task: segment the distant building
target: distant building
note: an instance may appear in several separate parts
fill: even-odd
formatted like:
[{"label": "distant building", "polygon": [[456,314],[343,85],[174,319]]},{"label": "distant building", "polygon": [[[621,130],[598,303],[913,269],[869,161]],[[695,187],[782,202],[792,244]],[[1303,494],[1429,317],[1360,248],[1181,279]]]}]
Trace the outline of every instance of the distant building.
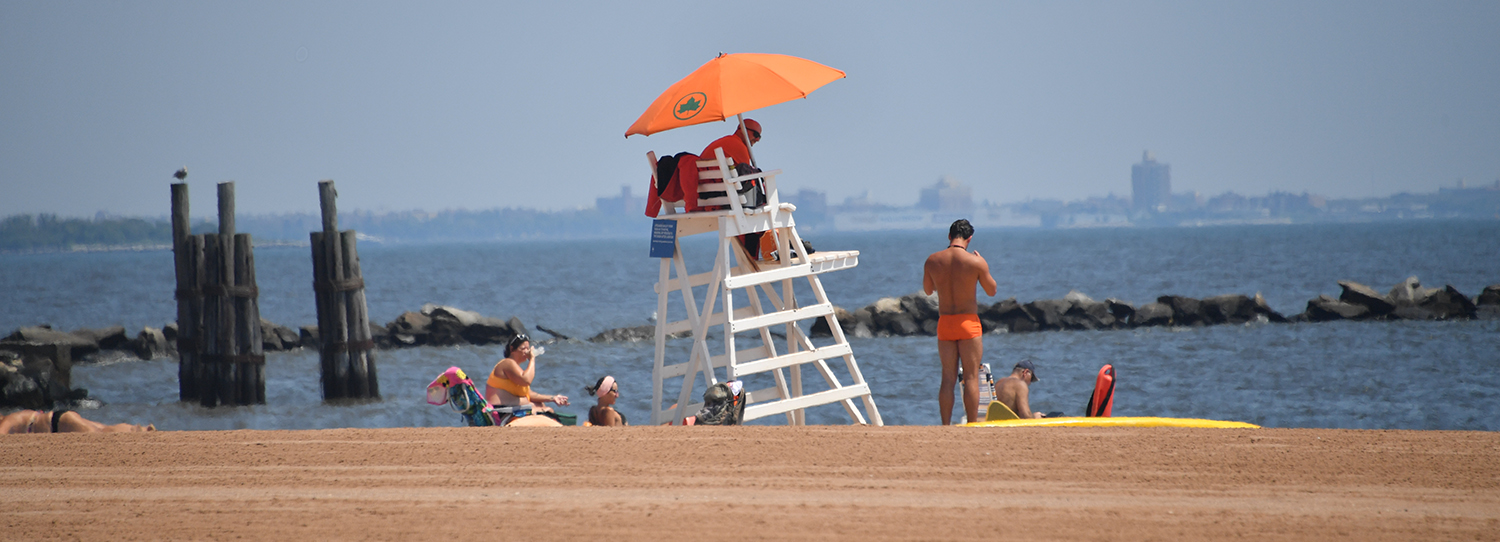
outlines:
[{"label": "distant building", "polygon": [[781,193],[781,200],[796,206],[796,213],[798,225],[816,226],[826,222],[828,215],[828,207],[826,193],[803,188],[795,193]]},{"label": "distant building", "polygon": [[645,198],[633,196],[628,185],[622,185],[619,196],[596,198],[596,207],[603,215],[624,215],[645,213]]},{"label": "distant building", "polygon": [[966,215],[973,212],[972,189],[949,177],[944,176],[936,184],[921,190],[920,197],[916,208],[937,212],[943,214]]},{"label": "distant building", "polygon": [[1157,162],[1150,151],[1144,151],[1142,162],[1132,166],[1132,209],[1137,212],[1165,212],[1171,202],[1170,165]]}]

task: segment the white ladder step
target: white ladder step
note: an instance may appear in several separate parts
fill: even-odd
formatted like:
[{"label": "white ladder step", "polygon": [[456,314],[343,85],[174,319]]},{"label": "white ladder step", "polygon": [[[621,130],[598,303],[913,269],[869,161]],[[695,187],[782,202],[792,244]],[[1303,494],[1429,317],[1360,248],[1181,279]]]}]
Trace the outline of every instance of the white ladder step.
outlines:
[{"label": "white ladder step", "polygon": [[846,343],[838,343],[816,349],[749,361],[740,360],[732,369],[731,378],[739,378],[747,375],[765,372],[794,365],[839,357],[852,354],[852,348]]},{"label": "white ladder step", "polygon": [[823,391],[795,398],[782,400],[766,403],[750,404],[745,408],[744,420],[748,421],[760,418],[818,405],[834,403],[848,399],[861,397],[870,393],[868,385],[862,383]]},{"label": "white ladder step", "polygon": [[[734,319],[725,324],[728,329],[728,333],[736,333],[828,315],[833,314],[834,309],[831,303],[822,303],[816,305],[741,319]],[[737,318],[741,311],[735,310]]]}]

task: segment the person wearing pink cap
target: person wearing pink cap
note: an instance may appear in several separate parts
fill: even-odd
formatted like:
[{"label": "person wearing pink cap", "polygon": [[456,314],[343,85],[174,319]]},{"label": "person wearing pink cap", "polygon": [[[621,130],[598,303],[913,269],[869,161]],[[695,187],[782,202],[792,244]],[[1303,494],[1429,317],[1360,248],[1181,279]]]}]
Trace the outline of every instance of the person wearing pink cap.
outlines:
[{"label": "person wearing pink cap", "polygon": [[588,425],[595,426],[623,426],[628,425],[624,415],[612,408],[619,396],[619,385],[612,376],[605,376],[592,386],[585,386],[585,391],[597,398],[598,404],[590,409],[588,419]]}]

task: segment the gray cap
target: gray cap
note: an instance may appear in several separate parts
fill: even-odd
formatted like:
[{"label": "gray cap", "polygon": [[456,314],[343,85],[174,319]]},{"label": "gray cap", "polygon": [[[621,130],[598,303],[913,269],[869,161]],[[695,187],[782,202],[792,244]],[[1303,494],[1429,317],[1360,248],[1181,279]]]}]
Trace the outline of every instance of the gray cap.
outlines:
[{"label": "gray cap", "polygon": [[1040,379],[1036,376],[1036,372],[1033,363],[1029,360],[1023,360],[1015,365],[1015,368],[1020,369],[1025,369],[1031,372],[1030,382],[1036,382]]}]

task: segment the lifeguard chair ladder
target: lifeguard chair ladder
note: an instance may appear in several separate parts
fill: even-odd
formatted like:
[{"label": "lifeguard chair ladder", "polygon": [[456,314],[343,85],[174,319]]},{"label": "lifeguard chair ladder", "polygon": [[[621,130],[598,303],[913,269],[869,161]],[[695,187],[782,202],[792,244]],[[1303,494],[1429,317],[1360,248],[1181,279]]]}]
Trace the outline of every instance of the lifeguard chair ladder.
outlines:
[{"label": "lifeguard chair ladder", "polygon": [[[724,209],[711,211],[677,212],[675,202],[664,202],[660,219],[675,220],[676,234],[672,258],[661,258],[659,279],[655,286],[658,298],[653,375],[652,424],[677,423],[701,408],[702,402],[690,403],[699,373],[703,375],[706,388],[721,381],[717,369],[723,369],[724,381],[770,372],[775,385],[747,392],[744,421],[785,413],[789,425],[805,425],[805,408],[840,402],[854,423],[884,425],[818,275],[858,265],[858,251],[805,253],[792,216],[796,206],[780,203],[774,178],[781,170],[736,176],[732,161],[716,149],[715,159],[699,161],[700,177],[697,194],[686,194],[685,198],[719,192],[726,195],[699,199],[699,206]],[[718,232],[716,256],[711,272],[689,275],[679,239],[708,232]],[[755,232],[775,232],[780,261],[754,261],[736,237]],[[802,320],[825,318],[834,340],[833,344],[817,347],[796,324]],[[666,337],[690,330],[693,343],[687,360],[667,363]],[[757,179],[764,183],[767,204],[753,209],[744,207],[737,195],[742,184]],[[811,364],[822,376],[828,389],[804,394],[801,368]],[[805,307],[796,306],[794,279],[805,277],[818,303]],[[679,291],[686,316],[680,320],[668,319],[670,293]],[[723,353],[715,356],[709,349],[708,331],[716,327],[722,328]],[[736,333],[758,333],[761,345],[741,350],[736,348]],[[827,360],[842,358],[852,382],[843,384]],[[669,379],[682,378],[673,405],[663,407]],[[784,325],[784,348],[778,349],[770,328]],[[750,306],[735,308],[733,291],[744,290]],[[655,186],[656,155],[647,153]],[[706,286],[701,306],[693,288]],[[869,422],[854,402],[861,399]],[[722,297],[722,310],[716,309]]]}]

